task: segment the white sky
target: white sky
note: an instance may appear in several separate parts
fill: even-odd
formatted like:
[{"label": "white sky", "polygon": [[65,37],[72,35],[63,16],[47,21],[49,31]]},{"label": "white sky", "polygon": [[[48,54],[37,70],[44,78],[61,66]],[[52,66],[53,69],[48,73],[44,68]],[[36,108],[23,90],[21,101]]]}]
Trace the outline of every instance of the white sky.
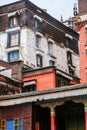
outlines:
[{"label": "white sky", "polygon": [[[60,20],[61,15],[62,15],[64,20],[68,19],[70,16],[73,16],[73,6],[76,1],[77,3],[77,0],[29,0],[38,6],[39,7],[43,9],[47,9],[47,13],[48,13],[55,18],[59,20]],[[4,4],[15,2],[20,0],[0,0],[0,7],[2,5],[6,5]]]}]

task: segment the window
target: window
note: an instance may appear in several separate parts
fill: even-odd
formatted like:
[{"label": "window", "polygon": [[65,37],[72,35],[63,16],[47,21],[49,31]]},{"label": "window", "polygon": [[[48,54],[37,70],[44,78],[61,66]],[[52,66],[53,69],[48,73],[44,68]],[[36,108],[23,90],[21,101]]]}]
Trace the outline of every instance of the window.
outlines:
[{"label": "window", "polygon": [[69,51],[67,51],[67,58],[68,64],[71,64],[72,66],[72,61],[71,52]]},{"label": "window", "polygon": [[74,75],[74,70],[72,66],[69,66],[69,73],[70,75]]},{"label": "window", "polygon": [[41,21],[36,18],[35,19],[35,29],[38,29],[36,30],[41,31],[42,25],[42,21]]},{"label": "window", "polygon": [[15,17],[11,17],[10,20],[10,27],[13,27],[18,25],[17,18]]},{"label": "window", "polygon": [[57,87],[65,86],[69,85],[69,83],[70,81],[64,77],[60,75],[57,75],[56,79],[58,79],[56,81]]},{"label": "window", "polygon": [[29,92],[36,91],[36,85],[34,84],[30,85],[28,85],[23,87],[22,92]]},{"label": "window", "polygon": [[11,62],[19,59],[19,51],[17,50],[13,51],[8,53],[8,61]]},{"label": "window", "polygon": [[1,120],[1,130],[6,130],[6,120]]},{"label": "window", "polygon": [[9,27],[14,27],[19,25],[19,14],[17,13],[14,15],[9,17]]},{"label": "window", "polygon": [[50,66],[54,66],[54,62],[55,63],[53,60],[49,60],[49,64]]},{"label": "window", "polygon": [[37,90],[36,89],[36,82],[33,80],[26,82],[23,83],[22,92],[29,92]]},{"label": "window", "polygon": [[53,53],[53,43],[52,42],[48,42],[48,54],[52,55]]},{"label": "window", "polygon": [[85,29],[85,33],[87,33],[87,26]]},{"label": "window", "polygon": [[74,75],[75,67],[74,65],[73,67],[72,60],[72,55],[70,51],[67,51],[67,60],[68,64],[69,72],[70,75]]},{"label": "window", "polygon": [[14,32],[8,33],[8,40],[7,47],[11,47],[18,46],[20,43],[20,33],[21,32],[18,31]]},{"label": "window", "polygon": [[1,129],[0,130],[22,130],[22,119],[16,118],[15,119],[3,120],[1,120]]},{"label": "window", "polygon": [[14,120],[14,130],[22,130],[22,119],[17,118],[15,119]]},{"label": "window", "polygon": [[42,60],[42,56],[38,54],[36,56],[37,67],[42,67],[43,65]]},{"label": "window", "polygon": [[41,43],[40,45],[41,41],[41,36],[37,35],[36,36],[36,47],[40,47]]}]

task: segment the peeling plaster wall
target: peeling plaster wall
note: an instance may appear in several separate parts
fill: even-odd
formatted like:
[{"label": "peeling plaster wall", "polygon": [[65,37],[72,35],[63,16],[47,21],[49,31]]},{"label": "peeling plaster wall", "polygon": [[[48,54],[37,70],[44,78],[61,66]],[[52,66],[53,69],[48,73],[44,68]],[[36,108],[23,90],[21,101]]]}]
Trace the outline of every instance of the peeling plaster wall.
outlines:
[{"label": "peeling plaster wall", "polygon": [[79,62],[79,56],[74,54],[73,52],[72,57],[73,64],[75,67],[75,76],[79,77],[80,73],[79,71],[80,69],[80,62],[79,64],[80,60]]},{"label": "peeling plaster wall", "polygon": [[[57,68],[67,73],[70,73],[68,72],[67,57],[67,48],[65,47],[60,47],[59,45],[55,44],[53,44],[53,54],[54,58],[48,54],[48,44],[47,37],[43,35],[41,38],[41,44],[40,48],[37,48],[36,45],[36,36],[35,31],[32,30],[26,27],[24,27],[20,29],[20,40],[19,55],[19,59],[24,61],[25,64],[31,66],[32,68],[36,68],[37,67],[36,64],[36,54],[38,54],[42,55],[43,59],[43,67],[48,66],[49,66],[49,60],[53,60],[54,61],[56,66],[57,66]],[[7,61],[7,53],[6,49],[7,43],[7,33],[0,33],[0,59],[3,60]],[[73,64],[76,67],[75,72],[75,76],[76,74],[79,78],[79,56],[74,54],[74,52],[72,56]]]},{"label": "peeling plaster wall", "polygon": [[1,32],[0,35],[0,60],[8,61],[7,60],[7,55],[6,51],[7,41],[7,33],[3,32]]}]

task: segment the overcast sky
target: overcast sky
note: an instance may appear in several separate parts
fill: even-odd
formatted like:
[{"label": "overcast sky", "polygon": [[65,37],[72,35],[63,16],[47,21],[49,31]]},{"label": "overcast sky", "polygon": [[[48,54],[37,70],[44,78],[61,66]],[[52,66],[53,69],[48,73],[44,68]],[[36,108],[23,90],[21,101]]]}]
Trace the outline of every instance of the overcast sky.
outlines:
[{"label": "overcast sky", "polygon": [[[61,15],[62,15],[64,20],[68,19],[70,16],[73,16],[73,6],[76,1],[77,3],[77,0],[29,0],[38,6],[43,9],[47,9],[47,11],[50,15],[59,20],[60,20]],[[0,0],[0,7],[2,5],[6,5],[4,4],[15,2],[20,0]]]}]

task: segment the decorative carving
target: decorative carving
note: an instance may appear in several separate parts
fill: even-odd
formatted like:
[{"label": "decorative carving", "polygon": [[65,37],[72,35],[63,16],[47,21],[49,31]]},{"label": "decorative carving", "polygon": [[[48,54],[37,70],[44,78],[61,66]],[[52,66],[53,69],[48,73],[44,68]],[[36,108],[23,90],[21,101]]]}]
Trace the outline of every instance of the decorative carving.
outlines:
[{"label": "decorative carving", "polygon": [[86,113],[87,111],[87,100],[85,99],[81,102],[84,104],[84,109]]},{"label": "decorative carving", "polygon": [[55,106],[51,106],[49,107],[50,109],[51,116],[55,116]]},{"label": "decorative carving", "polygon": [[84,109],[86,113],[87,111],[87,100],[85,99],[74,99],[73,102],[78,103],[83,103],[84,105]]},{"label": "decorative carving", "polygon": [[44,103],[39,106],[43,107],[50,107],[48,108],[59,106],[64,104],[64,101],[60,101],[60,102],[48,103]]},{"label": "decorative carving", "polygon": [[73,102],[78,103],[83,103],[82,99],[74,99]]}]

